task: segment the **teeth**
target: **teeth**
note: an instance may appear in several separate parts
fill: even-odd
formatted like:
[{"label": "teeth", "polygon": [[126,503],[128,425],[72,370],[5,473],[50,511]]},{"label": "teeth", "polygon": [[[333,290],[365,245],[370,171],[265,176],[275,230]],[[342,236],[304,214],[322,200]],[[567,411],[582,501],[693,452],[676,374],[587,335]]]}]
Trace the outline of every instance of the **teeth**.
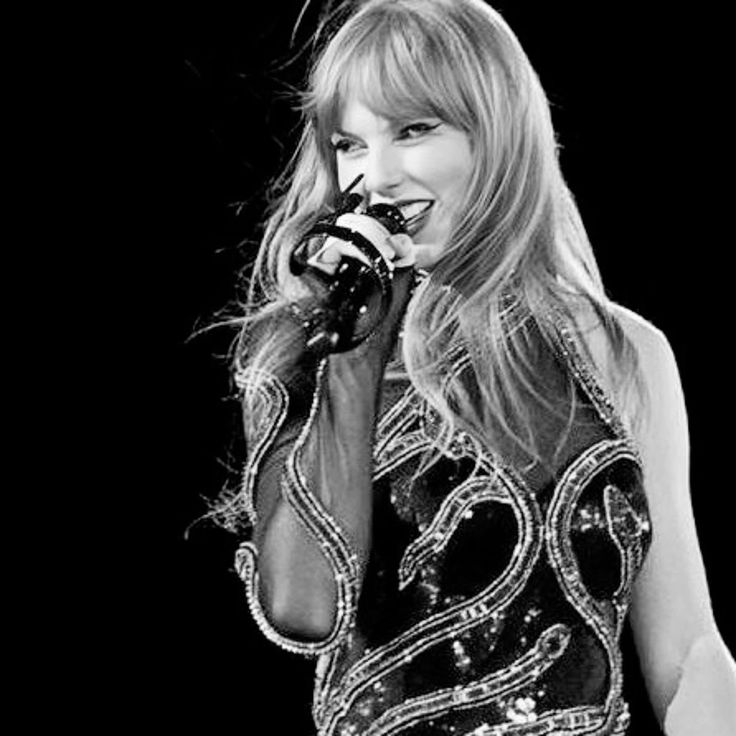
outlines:
[{"label": "teeth", "polygon": [[428,200],[421,200],[408,203],[400,206],[400,209],[405,219],[408,220],[426,212],[432,207],[434,201]]}]

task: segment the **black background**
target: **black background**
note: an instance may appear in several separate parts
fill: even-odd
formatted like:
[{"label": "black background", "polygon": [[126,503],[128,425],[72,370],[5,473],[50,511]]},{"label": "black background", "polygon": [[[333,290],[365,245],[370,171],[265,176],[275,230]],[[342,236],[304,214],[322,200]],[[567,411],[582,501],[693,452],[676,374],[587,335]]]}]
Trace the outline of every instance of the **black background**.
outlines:
[{"label": "black background", "polygon": [[[202,497],[214,497],[240,461],[237,408],[231,403],[225,354],[235,332],[222,328],[190,340],[192,333],[235,297],[236,272],[255,255],[266,183],[285,163],[293,147],[298,119],[284,91],[301,83],[303,63],[276,69],[290,55],[289,40],[301,3],[272,1],[235,12],[176,11],[155,41],[158,63],[142,87],[139,121],[151,128],[145,139],[158,177],[140,176],[140,188],[150,194],[155,223],[134,251],[140,262],[140,288],[154,296],[140,343],[144,383],[133,432],[125,437],[136,463],[125,492],[136,519],[120,541],[129,555],[143,561],[126,590],[127,634],[136,674],[125,684],[125,697],[146,704],[147,727],[192,728],[208,734],[310,734],[311,662],[282,652],[264,639],[249,616],[241,583],[232,571],[233,537],[202,527],[186,528],[207,509]],[[626,11],[616,6],[505,2],[496,4],[519,37],[547,91],[562,148],[562,170],[576,197],[610,296],[651,321],[667,335],[678,360],[690,418],[693,503],[717,617],[725,639],[732,644],[734,613],[722,560],[730,556],[729,519],[722,509],[730,487],[722,472],[728,434],[720,430],[731,370],[722,347],[728,338],[726,274],[718,267],[726,233],[720,213],[728,211],[716,177],[722,122],[714,101],[718,99],[713,54],[705,32],[712,18]],[[637,734],[656,733],[628,642],[627,678]],[[310,13],[296,39],[303,43],[315,17]]]}]

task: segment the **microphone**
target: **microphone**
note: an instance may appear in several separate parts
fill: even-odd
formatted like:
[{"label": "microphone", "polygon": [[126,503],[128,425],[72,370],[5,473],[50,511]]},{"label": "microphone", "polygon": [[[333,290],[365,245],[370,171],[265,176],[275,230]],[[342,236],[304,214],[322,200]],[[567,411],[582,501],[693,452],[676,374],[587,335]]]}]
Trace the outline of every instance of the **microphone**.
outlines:
[{"label": "microphone", "polygon": [[[307,335],[307,348],[317,355],[345,352],[355,347],[366,339],[386,317],[392,301],[392,272],[377,247],[362,233],[339,224],[340,216],[354,211],[364,201],[360,194],[348,192],[363,178],[361,174],[340,196],[334,212],[320,219],[307,231],[291,254],[290,269],[295,276],[304,276],[315,297],[292,305],[292,310],[301,321]],[[314,239],[318,239],[318,247],[330,236],[351,243],[363,253],[370,262],[370,266],[353,257],[343,256],[334,274],[328,274],[308,263],[309,254],[316,252]],[[361,215],[375,219],[391,235],[407,232],[407,221],[398,207],[383,202],[367,208]]]}]

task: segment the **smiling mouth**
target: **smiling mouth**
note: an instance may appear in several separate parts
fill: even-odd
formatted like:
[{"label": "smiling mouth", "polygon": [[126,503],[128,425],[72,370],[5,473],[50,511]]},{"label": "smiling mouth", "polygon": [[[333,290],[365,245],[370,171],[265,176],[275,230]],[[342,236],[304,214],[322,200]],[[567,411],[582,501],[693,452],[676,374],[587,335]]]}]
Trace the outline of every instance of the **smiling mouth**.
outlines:
[{"label": "smiling mouth", "polygon": [[415,200],[397,204],[403,215],[406,221],[407,232],[411,237],[421,228],[428,216],[434,204],[434,200]]}]

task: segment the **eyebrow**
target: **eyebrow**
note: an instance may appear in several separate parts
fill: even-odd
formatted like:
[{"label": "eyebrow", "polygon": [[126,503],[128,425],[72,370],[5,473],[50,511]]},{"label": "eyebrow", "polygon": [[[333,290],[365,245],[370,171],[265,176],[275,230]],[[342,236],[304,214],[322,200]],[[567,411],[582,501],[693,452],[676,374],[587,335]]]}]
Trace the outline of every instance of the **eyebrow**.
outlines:
[{"label": "eyebrow", "polygon": [[359,138],[357,135],[344,130],[339,127],[334,129],[332,136],[339,135],[344,137]]},{"label": "eyebrow", "polygon": [[[340,136],[358,139],[362,138],[358,135],[345,130],[340,127],[336,127],[331,135],[340,135]],[[402,124],[398,122],[390,122],[387,127],[389,131],[394,130]]]},{"label": "eyebrow", "polygon": [[[416,121],[430,120],[439,119],[434,116],[430,115],[418,116],[404,119],[400,119],[389,121],[388,130],[395,130],[403,126]],[[345,130],[340,127],[336,127],[330,136],[338,135],[350,138],[361,139],[358,135]]]}]

